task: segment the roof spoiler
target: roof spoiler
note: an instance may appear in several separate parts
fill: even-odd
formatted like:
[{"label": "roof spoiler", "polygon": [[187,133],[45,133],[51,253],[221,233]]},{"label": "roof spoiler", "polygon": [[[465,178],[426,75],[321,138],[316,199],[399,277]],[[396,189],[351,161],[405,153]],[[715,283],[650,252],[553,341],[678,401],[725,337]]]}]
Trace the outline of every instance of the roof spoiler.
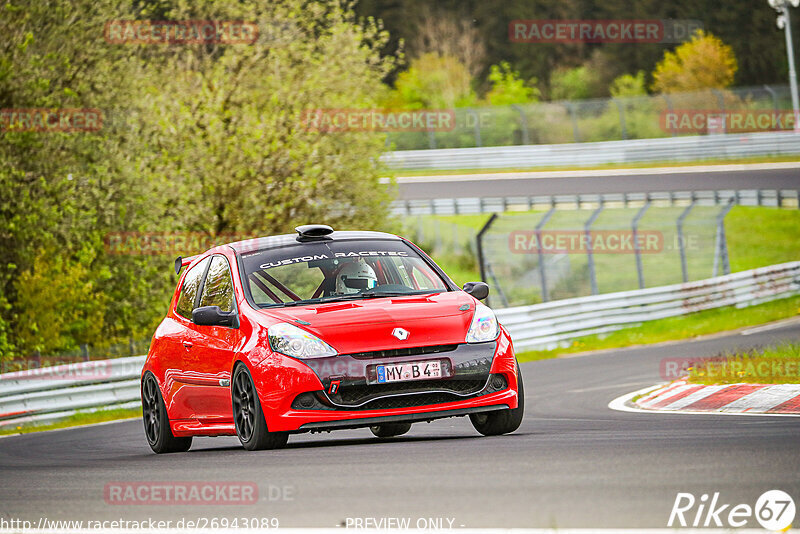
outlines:
[{"label": "roof spoiler", "polygon": [[177,257],[174,264],[176,274],[179,274],[182,267],[186,266],[193,262],[198,256],[198,255],[188,257],[184,258],[180,256]]}]

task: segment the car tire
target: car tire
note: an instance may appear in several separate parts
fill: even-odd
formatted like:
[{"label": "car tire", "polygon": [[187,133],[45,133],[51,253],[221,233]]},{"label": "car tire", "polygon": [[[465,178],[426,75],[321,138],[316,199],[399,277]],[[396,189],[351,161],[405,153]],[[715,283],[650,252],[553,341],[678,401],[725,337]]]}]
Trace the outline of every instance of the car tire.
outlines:
[{"label": "car tire", "polygon": [[251,376],[245,365],[239,364],[234,371],[231,386],[233,413],[237,435],[244,448],[250,451],[284,448],[288,440],[288,432],[269,432],[266,423],[260,401]]},{"label": "car tire", "polygon": [[387,423],[385,424],[371,426],[370,430],[377,438],[386,438],[399,436],[407,433],[411,429],[412,423]]},{"label": "car tire", "polygon": [[192,445],[192,437],[175,437],[171,430],[164,402],[155,376],[148,372],[142,382],[142,394],[143,420],[145,433],[148,443],[153,451],[158,454],[176,452],[187,452]]},{"label": "car tire", "polygon": [[492,436],[506,434],[513,432],[518,429],[521,424],[524,414],[524,389],[521,371],[517,366],[518,388],[518,407],[514,409],[506,409],[489,412],[479,413],[470,415],[470,419],[474,427],[477,431],[485,436]]}]

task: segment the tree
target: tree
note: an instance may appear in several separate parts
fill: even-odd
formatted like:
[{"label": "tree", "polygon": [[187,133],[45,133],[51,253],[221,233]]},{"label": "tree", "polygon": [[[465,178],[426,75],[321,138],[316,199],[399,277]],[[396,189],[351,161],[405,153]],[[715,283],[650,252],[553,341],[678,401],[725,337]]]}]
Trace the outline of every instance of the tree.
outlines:
[{"label": "tree", "polygon": [[457,58],[449,56],[440,56],[434,53],[427,53],[412,61],[408,70],[400,73],[395,84],[395,90],[389,101],[389,107],[396,105],[413,109],[462,107],[472,105],[476,99],[471,86],[472,80],[467,69]]},{"label": "tree", "polygon": [[536,81],[535,79],[531,81],[530,85],[526,84],[524,80],[520,79],[519,72],[512,70],[511,66],[506,62],[502,62],[498,65],[492,65],[490,70],[489,79],[491,87],[485,98],[489,104],[495,106],[505,106],[513,104],[521,104],[537,102],[540,96],[539,90],[535,87]]},{"label": "tree", "polygon": [[550,100],[576,100],[590,98],[594,92],[594,88],[597,84],[596,75],[585,65],[569,69],[557,69],[551,74],[550,81]]},{"label": "tree", "polygon": [[638,71],[636,75],[624,74],[614,79],[609,89],[610,95],[615,98],[633,96],[642,96],[647,94],[645,83],[645,71]]},{"label": "tree", "polygon": [[471,16],[462,10],[452,11],[439,8],[433,8],[428,4],[421,4],[416,11],[413,24],[415,29],[408,41],[408,53],[416,58],[432,52],[442,57],[455,57],[465,66],[472,77],[477,77],[482,71],[485,65],[486,47],[482,36],[479,30],[475,25]]},{"label": "tree", "polygon": [[732,84],[737,68],[737,62],[731,47],[723,43],[720,39],[699,29],[689,42],[679,45],[674,52],[665,51],[664,58],[657,64],[653,74],[652,89],[657,92],[666,93],[696,91],[706,89],[719,89],[727,87]]},{"label": "tree", "polygon": [[[387,224],[388,189],[379,182],[387,174],[378,161],[385,148],[383,136],[372,132],[318,132],[303,125],[303,113],[309,109],[375,107],[383,76],[392,68],[393,59],[379,56],[387,37],[374,20],[358,21],[348,5],[335,0],[307,1],[229,0],[198,4],[174,0],[121,3],[111,0],[50,0],[46,2],[5,2],[0,8],[0,108],[97,108],[103,112],[102,129],[89,132],[37,132],[12,127],[0,132],[0,310],[0,353],[4,358],[32,350],[57,351],[84,343],[107,344],[148,337],[163,314],[175,283],[171,257],[114,255],[104,248],[104,238],[111,232],[200,232],[214,237],[222,233],[267,234],[290,232],[297,223],[323,221],[338,227],[381,227]],[[118,19],[169,20],[235,20],[255,22],[263,32],[256,43],[175,45],[115,44],[103,40],[105,22]]]}]

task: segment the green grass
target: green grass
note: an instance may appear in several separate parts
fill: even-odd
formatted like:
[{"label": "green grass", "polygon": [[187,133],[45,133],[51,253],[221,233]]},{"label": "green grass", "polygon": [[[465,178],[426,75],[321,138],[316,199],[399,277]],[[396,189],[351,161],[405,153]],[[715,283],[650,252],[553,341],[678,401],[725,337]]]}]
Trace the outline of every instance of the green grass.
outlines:
[{"label": "green grass", "polygon": [[696,362],[694,366],[689,368],[688,382],[701,384],[726,384],[745,383],[768,384],[800,384],[800,343],[785,343],[767,348],[721,354],[717,357]]},{"label": "green grass", "polygon": [[795,316],[800,314],[800,297],[791,297],[741,309],[728,307],[698,312],[685,316],[650,321],[635,327],[622,329],[605,335],[593,335],[575,339],[569,347],[552,350],[524,351],[517,354],[519,361],[540,360],[588,351],[618,348],[691,338],[770,322]]},{"label": "green grass", "polygon": [[664,161],[640,163],[615,163],[585,166],[567,165],[496,169],[459,169],[437,170],[408,170],[398,169],[394,171],[395,175],[410,176],[427,176],[471,174],[503,173],[540,171],[625,169],[672,167],[681,167],[720,164],[743,164],[789,162],[800,161],[800,156],[796,155],[788,156],[766,156],[739,158],[712,158],[687,162]]},{"label": "green grass", "polygon": [[50,424],[42,425],[32,425],[34,424],[21,425],[15,428],[0,430],[0,435],[5,435],[22,434],[49,430],[53,430],[71,427],[105,422],[142,416],[142,411],[140,407],[133,409],[112,409],[89,412],[79,412],[62,420]]},{"label": "green grass", "polygon": [[748,207],[736,206],[731,211],[725,221],[726,233],[729,245],[731,269],[734,272],[800,259],[800,209],[782,209],[762,207]]}]

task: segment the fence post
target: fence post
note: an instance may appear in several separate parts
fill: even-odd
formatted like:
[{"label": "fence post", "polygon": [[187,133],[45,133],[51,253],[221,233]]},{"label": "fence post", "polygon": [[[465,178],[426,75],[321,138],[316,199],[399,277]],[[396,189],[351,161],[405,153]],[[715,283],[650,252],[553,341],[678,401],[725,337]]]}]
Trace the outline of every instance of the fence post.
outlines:
[{"label": "fence post", "polygon": [[711,89],[712,93],[716,96],[720,111],[723,117],[723,133],[728,133],[728,121],[724,119],[725,109],[724,97],[721,92],[715,89]]},{"label": "fence post", "polygon": [[540,279],[542,294],[542,302],[549,302],[549,293],[547,285],[544,257],[544,253],[541,244],[541,230],[547,223],[555,211],[556,207],[552,206],[545,214],[535,227],[535,233],[537,241],[538,259],[539,263]]},{"label": "fence post", "polygon": [[435,149],[437,148],[436,144],[435,135],[434,131],[432,129],[428,129],[429,147],[431,149]]},{"label": "fence post", "polygon": [[580,143],[578,126],[576,114],[573,103],[571,102],[566,102],[565,104],[570,114],[573,128],[574,143]]},{"label": "fence post", "polygon": [[476,236],[476,250],[478,258],[481,281],[485,282],[487,281],[483,249],[483,236],[489,229],[497,218],[497,214],[493,213],[481,229]]},{"label": "fence post", "polygon": [[773,102],[773,108],[777,117],[779,114],[779,107],[777,95],[775,91],[769,86],[765,84],[764,89],[771,95]]},{"label": "fence post", "polygon": [[605,207],[601,202],[599,207],[595,210],[587,221],[584,226],[588,264],[590,277],[591,289],[593,295],[599,294],[592,248],[591,227]]},{"label": "fence post", "polygon": [[683,282],[688,283],[688,268],[686,254],[683,231],[683,223],[685,219],[689,214],[695,205],[697,200],[692,192],[692,199],[690,204],[680,215],[677,220],[678,243],[680,255],[682,274]]},{"label": "fence post", "polygon": [[509,303],[491,267],[491,264],[487,262],[486,268],[489,276],[493,282],[497,292],[504,307],[508,307]]},{"label": "fence post", "polygon": [[730,268],[727,244],[727,240],[724,225],[724,219],[735,204],[735,197],[731,197],[726,205],[716,217],[717,226],[715,240],[715,253],[712,273],[712,277],[717,277],[719,265],[721,262],[723,274],[730,274]]},{"label": "fence post", "polygon": [[480,119],[477,113],[474,109],[466,108],[466,113],[471,116],[475,119],[474,131],[475,145],[477,147],[481,147],[482,145],[480,129]]},{"label": "fence post", "polygon": [[[667,104],[667,110],[670,114],[674,112],[674,111],[671,99],[669,97],[665,92],[661,96],[663,97]],[[676,137],[677,133],[674,127],[671,130],[672,137]]]},{"label": "fence post", "polygon": [[522,107],[517,104],[512,104],[511,108],[518,112],[520,118],[520,122],[522,137],[522,145],[530,145],[530,140],[526,115]]},{"label": "fence post", "polygon": [[622,138],[624,140],[628,139],[625,120],[624,109],[621,102],[617,98],[612,98],[612,100],[616,105],[618,110],[620,122]]},{"label": "fence post", "polygon": [[641,252],[638,240],[638,226],[641,219],[649,208],[651,204],[649,194],[647,194],[645,204],[637,213],[633,219],[632,224],[633,241],[639,288],[643,290],[645,286],[641,253]]}]

